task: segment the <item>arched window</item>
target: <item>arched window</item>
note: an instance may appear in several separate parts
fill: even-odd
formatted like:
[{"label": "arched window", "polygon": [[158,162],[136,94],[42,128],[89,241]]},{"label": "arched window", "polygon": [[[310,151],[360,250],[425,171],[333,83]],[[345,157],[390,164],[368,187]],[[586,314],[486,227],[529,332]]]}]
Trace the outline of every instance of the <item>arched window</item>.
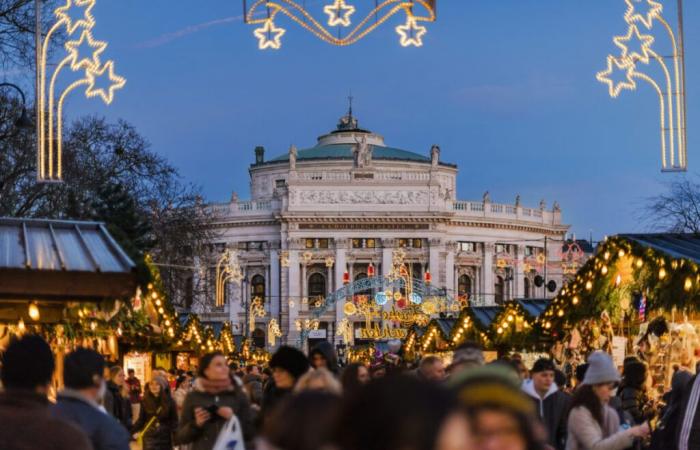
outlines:
[{"label": "arched window", "polygon": [[529,278],[525,277],[524,280],[524,297],[526,298],[530,298],[531,296],[531,287]]},{"label": "arched window", "polygon": [[326,280],[324,275],[320,273],[314,273],[309,277],[308,282],[308,293],[309,297],[325,297],[326,293]]},{"label": "arched window", "polygon": [[464,298],[468,300],[472,295],[472,283],[471,279],[468,275],[464,274],[459,277],[458,282],[458,295],[460,299]]},{"label": "arched window", "polygon": [[265,278],[261,275],[256,275],[252,278],[251,285],[251,290],[253,298],[260,297],[264,302],[266,291],[265,282]]},{"label": "arched window", "polygon": [[502,276],[497,276],[495,286],[495,303],[500,305],[504,303],[505,297],[505,282]]}]

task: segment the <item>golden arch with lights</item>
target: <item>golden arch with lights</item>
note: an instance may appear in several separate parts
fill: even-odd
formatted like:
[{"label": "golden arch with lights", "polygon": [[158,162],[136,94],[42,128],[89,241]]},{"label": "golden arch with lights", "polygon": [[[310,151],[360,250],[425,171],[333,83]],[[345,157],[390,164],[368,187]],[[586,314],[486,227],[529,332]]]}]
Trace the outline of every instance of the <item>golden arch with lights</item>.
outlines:
[{"label": "golden arch with lights", "polygon": [[[338,46],[346,46],[355,44],[396,15],[405,15],[405,22],[395,27],[401,45],[405,47],[412,46],[419,47],[423,45],[423,37],[427,32],[427,28],[422,24],[436,21],[436,0],[374,0],[374,5],[361,20],[355,21],[357,10],[356,5],[361,0],[330,0],[322,9],[326,20],[316,18],[304,5],[292,0],[250,0],[250,7],[247,0],[243,0],[246,24],[258,25],[253,34],[258,40],[259,49],[280,49],[286,30],[278,26],[276,22],[280,16],[285,16],[324,42]],[[338,28],[336,33],[330,31],[331,26]],[[348,33],[342,33],[346,28]]]},{"label": "golden arch with lights", "polygon": [[[661,158],[663,171],[675,172],[687,170],[685,64],[683,34],[682,3],[678,2],[678,32],[675,31],[663,16],[663,5],[657,0],[625,0],[627,7],[624,19],[628,27],[625,34],[614,38],[613,41],[620,51],[619,55],[609,55],[606,60],[606,68],[596,74],[597,80],[607,85],[610,96],[616,99],[623,90],[636,90],[638,81],[642,81],[650,85],[657,94],[659,99],[661,142]],[[652,47],[657,37],[651,34],[656,24],[660,25],[667,36],[672,52],[668,55],[659,54]],[[661,75],[656,78],[648,73],[653,65],[657,65]],[[613,78],[615,71],[623,74],[623,79],[618,81]],[[631,48],[632,43],[639,44],[637,48]]]},{"label": "golden arch with lights", "polygon": [[[107,43],[93,38],[92,31],[96,23],[92,13],[97,0],[65,0],[65,4],[52,11],[56,21],[43,38],[37,32],[37,62],[36,66],[37,94],[37,177],[40,182],[63,181],[63,140],[62,131],[64,104],[69,94],[79,88],[83,88],[87,98],[99,97],[107,105],[111,104],[114,98],[115,91],[124,87],[126,80],[115,73],[114,62],[110,60],[102,61],[102,55],[107,47]],[[48,62],[48,49],[52,38],[62,31],[67,38],[64,48],[66,55],[53,69]],[[60,75],[69,70],[78,74],[80,78],[61,90],[57,89]],[[40,22],[40,7],[38,3],[37,10],[37,21]],[[53,70],[47,78],[49,68]],[[103,80],[107,82],[98,83]]]}]

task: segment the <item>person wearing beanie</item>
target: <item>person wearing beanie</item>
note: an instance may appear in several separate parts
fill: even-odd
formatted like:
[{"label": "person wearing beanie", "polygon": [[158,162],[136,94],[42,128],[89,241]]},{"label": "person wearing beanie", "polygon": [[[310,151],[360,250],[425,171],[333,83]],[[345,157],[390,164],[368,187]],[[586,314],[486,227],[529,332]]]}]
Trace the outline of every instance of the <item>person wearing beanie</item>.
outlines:
[{"label": "person wearing beanie", "polygon": [[649,435],[649,425],[646,423],[626,429],[621,428],[619,415],[609,404],[615,387],[620,382],[620,377],[610,355],[602,351],[595,351],[588,357],[588,368],[581,386],[576,390],[568,420],[568,437],[566,450],[621,450],[629,448],[633,445],[636,438],[643,438]]},{"label": "person wearing beanie", "polygon": [[483,366],[485,362],[481,346],[477,343],[469,341],[462,344],[455,349],[453,353],[453,358],[451,364],[447,367],[447,371],[450,377],[457,376],[462,372],[470,369]]},{"label": "person wearing beanie", "polygon": [[549,445],[558,450],[564,450],[566,443],[567,415],[570,407],[571,397],[558,387],[555,381],[556,368],[552,359],[540,358],[534,364],[531,371],[531,378],[523,382],[522,389],[534,402],[539,416],[547,431]]},{"label": "person wearing beanie", "polygon": [[297,382],[310,368],[309,362],[305,355],[299,350],[290,346],[281,346],[273,355],[270,360],[269,366],[272,370],[272,379],[265,388],[260,416],[263,423],[280,401],[292,393],[293,389]]},{"label": "person wearing beanie", "polygon": [[526,394],[522,392],[520,378],[514,370],[504,364],[490,364],[485,366],[475,367],[451,379],[448,384],[455,395],[459,404],[469,419],[477,446],[474,448],[515,449],[539,450],[546,448],[547,433],[539,419],[536,406]]},{"label": "person wearing beanie", "polygon": [[92,447],[86,435],[76,426],[66,421],[53,417],[49,411],[49,401],[47,396],[55,366],[54,358],[49,346],[43,338],[35,335],[26,335],[20,338],[12,340],[2,355],[2,372],[1,377],[4,391],[0,393],[0,449],[7,450],[43,449],[68,450],[88,450]]},{"label": "person wearing beanie", "polygon": [[65,356],[63,374],[65,388],[57,394],[57,402],[51,409],[54,416],[71,422],[80,427],[89,438],[95,450],[129,450],[130,435],[124,427],[116,419],[109,415],[99,403],[103,397],[106,390],[106,382],[104,378],[105,361],[101,355],[93,350],[85,348],[78,348]]}]

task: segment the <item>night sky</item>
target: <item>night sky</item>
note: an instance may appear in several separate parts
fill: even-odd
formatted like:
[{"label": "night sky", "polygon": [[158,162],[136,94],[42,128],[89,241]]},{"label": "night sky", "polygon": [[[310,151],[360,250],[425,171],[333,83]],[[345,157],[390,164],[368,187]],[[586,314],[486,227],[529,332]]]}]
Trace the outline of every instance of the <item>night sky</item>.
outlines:
[{"label": "night sky", "polygon": [[[339,48],[323,43],[286,19],[276,21],[287,30],[281,51],[258,51],[253,27],[242,22],[240,0],[98,0],[94,13],[97,23],[92,34],[111,43],[105,54],[116,61],[116,70],[129,80],[109,109],[98,101],[72,97],[66,107],[70,118],[90,112],[131,121],[152,144],[153,149],[171,161],[188,181],[201,185],[209,201],[227,201],[234,190],[243,198],[248,198],[248,167],[256,144],[266,146],[268,159],[285,152],[291,143],[303,148],[314,145],[317,136],[331,130],[347,107],[347,93],[352,90],[360,126],[384,135],[388,145],[427,154],[432,144],[441,145],[443,161],[459,164],[458,197],[462,200],[479,200],[488,189],[494,202],[511,203],[519,193],[525,206],[536,206],[541,198],[561,203],[565,220],[579,236],[599,238],[606,234],[647,230],[638,217],[644,201],[680,175],[660,174],[659,116],[657,95],[643,84],[637,92],[624,91],[618,100],[609,99],[606,87],[596,82],[595,73],[605,67],[606,54],[617,51],[611,37],[626,33],[624,0],[439,0],[437,22],[430,25],[422,48],[400,48],[394,27],[405,20],[399,15],[355,46]],[[695,84],[700,76],[700,2],[686,1],[686,23],[690,174],[700,169],[695,150],[700,143],[695,128],[700,116],[700,93]],[[659,33],[655,47],[661,54],[670,51],[666,39]],[[665,1],[667,19],[675,24],[675,1]],[[324,1],[306,0],[321,18]],[[351,0],[357,5],[374,3],[367,0]]]}]

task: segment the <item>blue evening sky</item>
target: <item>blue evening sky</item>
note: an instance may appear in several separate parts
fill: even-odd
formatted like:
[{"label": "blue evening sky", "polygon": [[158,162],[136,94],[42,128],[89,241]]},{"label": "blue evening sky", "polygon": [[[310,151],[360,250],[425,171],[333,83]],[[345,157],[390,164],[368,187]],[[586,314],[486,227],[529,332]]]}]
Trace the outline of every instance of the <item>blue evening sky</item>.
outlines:
[{"label": "blue evening sky", "polygon": [[[536,206],[541,198],[561,203],[565,220],[580,237],[643,230],[637,213],[646,198],[680,175],[660,173],[659,111],[656,93],[643,84],[637,92],[624,91],[618,100],[609,99],[606,87],[595,81],[595,73],[604,67],[606,54],[616,51],[611,37],[626,33],[624,0],[439,0],[437,23],[430,24],[423,48],[401,48],[394,27],[404,20],[399,15],[355,46],[339,48],[323,43],[287,20],[277,20],[287,30],[281,51],[258,51],[252,27],[241,22],[241,0],[97,0],[94,36],[110,43],[105,55],[115,59],[117,71],[129,80],[110,108],[75,96],[68,101],[68,114],[98,113],[132,122],[157,151],[173,163],[187,180],[202,186],[209,201],[227,201],[234,190],[246,199],[249,191],[247,165],[253,161],[253,147],[263,144],[268,159],[284,152],[293,143],[302,148],[314,145],[317,136],[332,129],[346,109],[348,91],[352,89],[360,125],[384,135],[388,145],[427,154],[432,143],[441,145],[443,161],[459,164],[458,198],[476,201],[488,189],[494,202],[511,202],[520,193],[526,206]],[[694,86],[700,76],[700,1],[686,1],[686,24],[690,173],[699,168],[695,150],[700,143],[694,126],[700,119],[700,91]],[[675,24],[675,1],[665,0],[667,18]],[[331,0],[306,0],[322,16],[321,7]],[[660,33],[656,49],[667,54],[668,43]],[[350,0],[351,5],[373,4],[372,0]]]}]

